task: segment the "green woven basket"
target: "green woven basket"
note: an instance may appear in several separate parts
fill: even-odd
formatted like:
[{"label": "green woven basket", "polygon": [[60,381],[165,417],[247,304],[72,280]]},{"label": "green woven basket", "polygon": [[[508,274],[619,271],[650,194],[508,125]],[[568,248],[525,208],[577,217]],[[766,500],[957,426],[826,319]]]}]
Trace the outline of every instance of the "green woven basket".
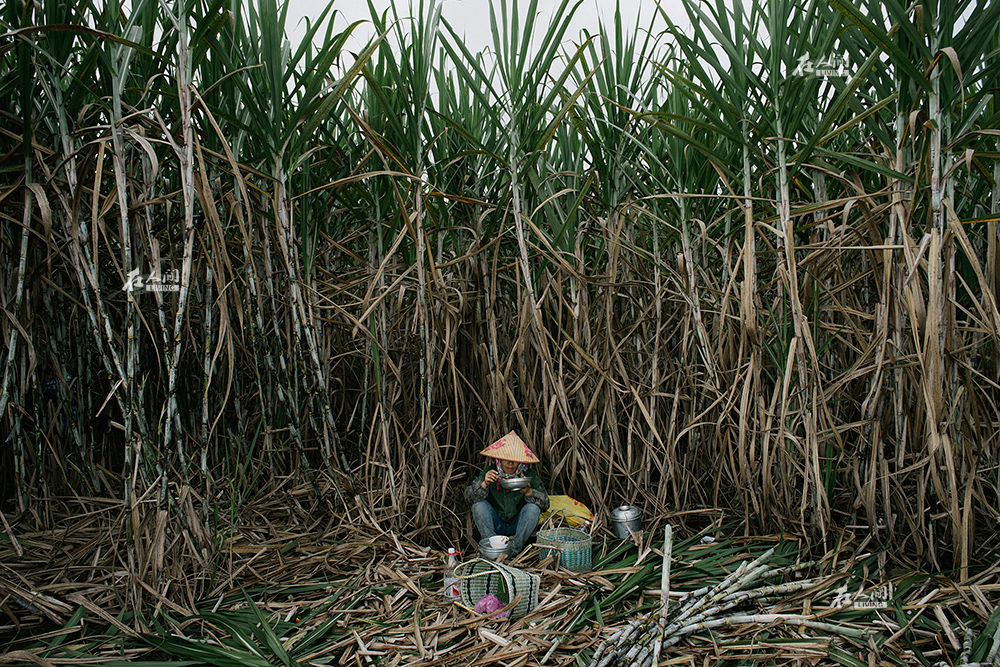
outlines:
[{"label": "green woven basket", "polygon": [[473,608],[484,595],[493,594],[505,605],[519,594],[522,599],[510,610],[509,619],[517,618],[525,615],[537,607],[540,582],[539,576],[502,563],[498,563],[480,558],[460,563],[455,570],[455,574],[459,581],[459,586],[462,602],[467,608]]},{"label": "green woven basket", "polygon": [[564,568],[573,572],[586,572],[591,570],[592,548],[591,536],[584,531],[567,527],[539,530],[537,534],[536,545],[542,549],[540,556],[544,558],[549,553],[558,554],[557,561]]}]

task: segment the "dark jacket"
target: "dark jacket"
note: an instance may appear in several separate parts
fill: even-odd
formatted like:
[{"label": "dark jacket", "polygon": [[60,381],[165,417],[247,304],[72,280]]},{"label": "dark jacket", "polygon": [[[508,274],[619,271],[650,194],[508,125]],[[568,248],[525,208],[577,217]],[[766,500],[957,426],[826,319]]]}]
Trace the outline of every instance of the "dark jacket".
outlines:
[{"label": "dark jacket", "polygon": [[520,491],[511,491],[501,488],[498,481],[483,489],[481,485],[488,470],[495,469],[492,465],[484,468],[471,484],[465,490],[465,498],[470,506],[482,500],[488,500],[496,510],[501,521],[508,524],[515,523],[520,510],[526,502],[536,504],[543,513],[549,506],[549,500],[539,476],[533,468],[529,468],[525,474],[531,481],[531,491],[525,494]]}]

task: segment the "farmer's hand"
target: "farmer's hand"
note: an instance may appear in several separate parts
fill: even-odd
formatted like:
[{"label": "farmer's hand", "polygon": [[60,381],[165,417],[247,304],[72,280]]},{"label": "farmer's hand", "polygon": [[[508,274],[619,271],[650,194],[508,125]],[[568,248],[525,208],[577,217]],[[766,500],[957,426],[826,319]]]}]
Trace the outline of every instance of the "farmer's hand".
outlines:
[{"label": "farmer's hand", "polygon": [[499,478],[499,473],[495,470],[490,470],[486,471],[485,480],[481,483],[481,487],[485,489]]},{"label": "farmer's hand", "polygon": [[529,485],[523,489],[520,490],[521,493],[526,495],[532,491],[532,488],[529,483]]}]

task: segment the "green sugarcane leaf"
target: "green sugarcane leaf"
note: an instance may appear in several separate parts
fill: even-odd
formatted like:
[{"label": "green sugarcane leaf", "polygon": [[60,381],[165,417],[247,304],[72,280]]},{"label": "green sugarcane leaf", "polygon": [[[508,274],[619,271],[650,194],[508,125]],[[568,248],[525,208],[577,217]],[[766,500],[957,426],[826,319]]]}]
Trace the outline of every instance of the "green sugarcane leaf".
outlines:
[{"label": "green sugarcane leaf", "polygon": [[888,32],[879,27],[854,4],[843,0],[830,0],[831,4],[852,23],[885,52],[891,56],[893,64],[901,69],[919,86],[925,89],[930,87],[929,82],[924,75],[913,63],[909,56],[898,47],[891,34],[899,28],[895,27]]},{"label": "green sugarcane leaf", "polygon": [[[86,609],[79,605],[64,625],[62,629],[67,630],[78,625],[86,613]],[[72,633],[68,632],[51,638],[46,646],[46,653],[42,656],[47,656],[48,652],[54,650],[68,638]]]},{"label": "green sugarcane leaf", "polygon": [[[871,55],[862,66],[857,69],[849,81],[839,92],[837,97],[823,116],[822,122],[816,127],[811,130],[811,135],[805,146],[792,158],[794,165],[789,169],[788,178],[792,179],[801,165],[807,162],[815,147],[822,141],[827,141],[832,137],[825,136],[833,124],[841,118],[851,99],[861,84],[867,77],[870,70],[879,62],[878,52]],[[888,99],[875,106],[872,112],[889,104]]]},{"label": "green sugarcane leaf", "polygon": [[860,169],[867,171],[871,171],[908,183],[913,183],[913,177],[880,164],[869,160],[846,153],[835,153],[817,145],[813,150],[827,158],[832,162],[839,161]]},{"label": "green sugarcane leaf", "polygon": [[1000,604],[994,608],[982,631],[974,641],[971,656],[971,662],[984,662],[988,657],[993,645],[993,639],[1000,625]]},{"label": "green sugarcane leaf", "polygon": [[[285,650],[275,634],[264,614],[248,594],[244,590],[244,598],[258,621],[258,625],[254,627],[253,631],[256,636],[262,634],[267,645],[279,660],[287,667],[294,667],[295,663]],[[258,633],[257,627],[261,631]]]}]

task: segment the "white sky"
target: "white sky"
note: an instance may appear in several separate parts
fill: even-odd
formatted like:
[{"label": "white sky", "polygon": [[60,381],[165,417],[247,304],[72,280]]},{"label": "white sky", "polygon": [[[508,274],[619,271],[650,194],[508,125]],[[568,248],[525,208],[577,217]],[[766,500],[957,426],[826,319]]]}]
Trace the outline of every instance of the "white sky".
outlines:
[{"label": "white sky", "polygon": [[[490,25],[489,0],[443,0],[442,14],[460,34],[464,33],[467,47],[473,54],[492,44]],[[566,33],[566,39],[571,42],[579,41],[581,30],[587,29],[594,33],[602,20],[609,27],[614,24],[615,0],[584,0],[574,15],[574,19]],[[326,5],[326,0],[289,0],[287,24],[291,41],[295,45],[302,39],[305,29],[302,17],[316,18]],[[655,16],[656,0],[621,0],[623,30],[626,35],[633,34],[639,18],[643,27],[649,25],[650,18]],[[333,7],[336,12],[335,27],[338,31],[357,20],[368,20],[370,16],[367,0],[334,0]],[[538,17],[535,28],[540,37],[547,25],[547,20],[559,5],[559,0],[538,0]],[[680,0],[659,0],[660,5],[668,12],[675,23],[682,26],[689,25]],[[375,7],[381,11],[395,4],[401,17],[409,15],[410,0],[372,0]],[[369,25],[358,28],[359,38],[348,45],[349,50],[355,51],[373,33]],[[529,4],[528,0],[519,0],[519,9],[524,11]],[[663,20],[656,16],[656,30],[664,28]]]}]

